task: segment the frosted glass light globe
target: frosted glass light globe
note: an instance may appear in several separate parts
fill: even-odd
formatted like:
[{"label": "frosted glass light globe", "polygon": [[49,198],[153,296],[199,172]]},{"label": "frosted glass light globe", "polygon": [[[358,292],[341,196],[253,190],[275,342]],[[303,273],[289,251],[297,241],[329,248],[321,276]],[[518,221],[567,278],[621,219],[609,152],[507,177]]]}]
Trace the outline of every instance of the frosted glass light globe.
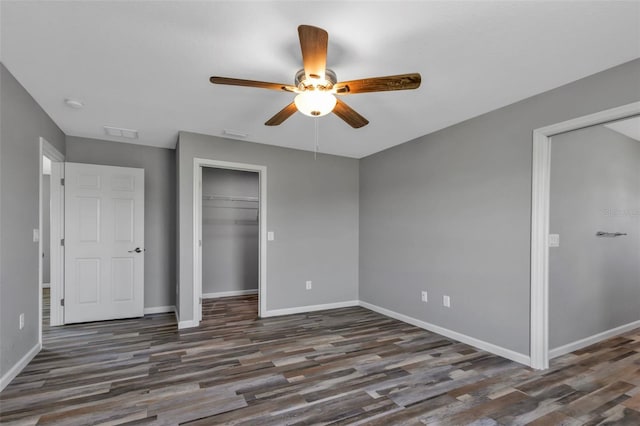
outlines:
[{"label": "frosted glass light globe", "polygon": [[337,101],[334,95],[326,91],[312,90],[298,94],[295,98],[294,102],[298,110],[304,114],[311,117],[321,117],[331,112],[334,108]]}]

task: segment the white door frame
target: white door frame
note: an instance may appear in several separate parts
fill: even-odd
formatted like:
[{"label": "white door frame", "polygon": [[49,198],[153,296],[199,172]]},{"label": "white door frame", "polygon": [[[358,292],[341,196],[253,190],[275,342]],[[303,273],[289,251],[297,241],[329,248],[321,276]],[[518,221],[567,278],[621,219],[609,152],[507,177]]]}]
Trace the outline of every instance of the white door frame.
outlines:
[{"label": "white door frame", "polygon": [[[43,155],[51,160],[52,169],[50,183],[51,208],[50,213],[51,220],[50,227],[50,260],[51,264],[50,291],[50,326],[63,325],[63,308],[59,302],[63,295],[64,269],[64,248],[59,244],[64,235],[64,191],[61,180],[64,176],[64,155],[45,139],[40,136],[39,143],[39,224],[39,232],[42,233],[43,225]],[[42,315],[43,303],[42,292],[43,286],[42,235],[40,235],[38,247],[39,247],[38,279],[39,285],[39,342],[42,343]]]},{"label": "white door frame", "polygon": [[533,130],[532,192],[531,215],[532,224],[531,229],[531,288],[530,351],[531,367],[538,369],[547,369],[549,365],[548,329],[549,301],[549,272],[548,268],[549,256],[548,244],[551,152],[551,137],[558,134],[629,117],[640,114],[640,101],[625,105]]},{"label": "white door frame", "polygon": [[257,172],[259,177],[259,257],[258,314],[261,318],[267,311],[267,234],[267,166],[258,165],[223,161],[201,158],[194,158],[193,188],[193,254],[194,260],[193,279],[193,298],[194,326],[197,326],[202,319],[201,299],[202,295],[202,248],[201,244],[202,236],[202,168],[207,167],[254,172]]}]

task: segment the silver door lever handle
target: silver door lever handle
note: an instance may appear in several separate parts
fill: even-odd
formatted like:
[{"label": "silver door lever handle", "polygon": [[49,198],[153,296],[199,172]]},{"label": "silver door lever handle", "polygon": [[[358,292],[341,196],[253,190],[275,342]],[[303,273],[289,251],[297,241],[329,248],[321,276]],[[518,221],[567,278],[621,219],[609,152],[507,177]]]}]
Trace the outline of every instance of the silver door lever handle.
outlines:
[{"label": "silver door lever handle", "polygon": [[625,236],[628,234],[626,233],[616,232],[614,233],[610,232],[598,231],[596,234],[596,236],[601,237],[612,237]]},{"label": "silver door lever handle", "polygon": [[138,247],[133,250],[130,250],[127,252],[132,253],[141,253],[143,250],[139,247]]}]

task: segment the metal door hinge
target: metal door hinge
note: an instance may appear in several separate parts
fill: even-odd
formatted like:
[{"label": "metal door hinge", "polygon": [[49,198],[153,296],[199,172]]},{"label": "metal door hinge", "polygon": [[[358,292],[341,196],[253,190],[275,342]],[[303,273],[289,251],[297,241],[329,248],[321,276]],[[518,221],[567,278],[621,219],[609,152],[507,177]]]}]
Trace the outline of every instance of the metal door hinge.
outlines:
[{"label": "metal door hinge", "polygon": [[63,246],[65,245],[65,240],[64,238],[60,240],[60,245]]},{"label": "metal door hinge", "polygon": [[64,186],[65,184],[65,179],[63,178],[61,178],[60,181],[61,186]]},{"label": "metal door hinge", "polygon": [[60,306],[63,306],[64,308],[65,304],[65,299],[63,298],[61,299],[60,300]]}]

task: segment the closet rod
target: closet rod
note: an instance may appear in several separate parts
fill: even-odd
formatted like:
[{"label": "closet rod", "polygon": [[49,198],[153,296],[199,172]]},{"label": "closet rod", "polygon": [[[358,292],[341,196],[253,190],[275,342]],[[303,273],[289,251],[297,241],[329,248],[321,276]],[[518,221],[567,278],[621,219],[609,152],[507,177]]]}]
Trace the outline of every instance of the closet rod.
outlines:
[{"label": "closet rod", "polygon": [[254,202],[258,202],[260,198],[256,197],[231,196],[215,195],[205,195],[204,197],[203,195],[203,200],[214,200],[233,201]]}]

